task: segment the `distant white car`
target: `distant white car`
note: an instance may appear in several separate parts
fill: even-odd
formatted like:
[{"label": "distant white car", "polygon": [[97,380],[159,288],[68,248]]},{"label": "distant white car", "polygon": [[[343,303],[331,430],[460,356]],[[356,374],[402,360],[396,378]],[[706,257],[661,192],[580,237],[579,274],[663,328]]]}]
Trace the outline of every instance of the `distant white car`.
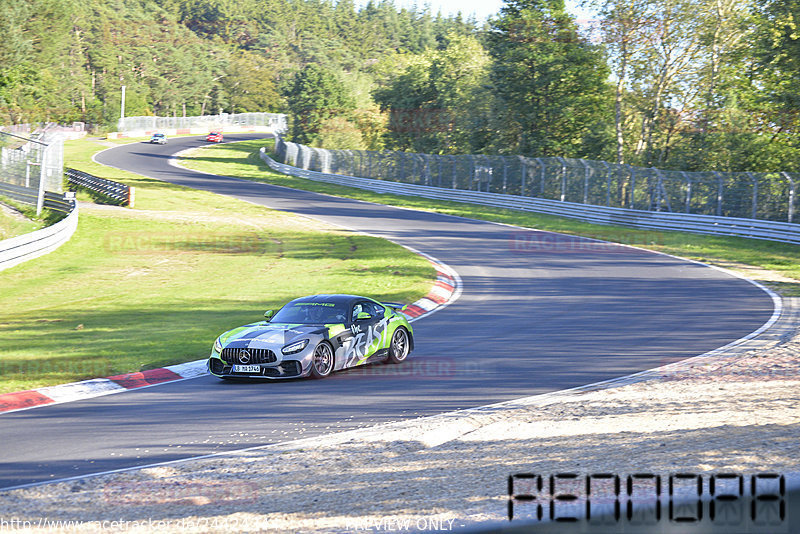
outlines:
[{"label": "distant white car", "polygon": [[167,143],[167,138],[165,134],[161,133],[156,133],[152,135],[150,139],[150,143],[165,144]]}]

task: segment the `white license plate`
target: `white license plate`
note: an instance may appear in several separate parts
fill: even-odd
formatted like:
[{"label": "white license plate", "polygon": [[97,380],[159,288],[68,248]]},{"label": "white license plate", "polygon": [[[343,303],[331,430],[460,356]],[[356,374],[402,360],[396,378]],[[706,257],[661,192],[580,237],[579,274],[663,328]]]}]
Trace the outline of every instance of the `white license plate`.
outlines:
[{"label": "white license plate", "polygon": [[233,365],[233,372],[246,373],[261,373],[261,369],[259,365]]}]

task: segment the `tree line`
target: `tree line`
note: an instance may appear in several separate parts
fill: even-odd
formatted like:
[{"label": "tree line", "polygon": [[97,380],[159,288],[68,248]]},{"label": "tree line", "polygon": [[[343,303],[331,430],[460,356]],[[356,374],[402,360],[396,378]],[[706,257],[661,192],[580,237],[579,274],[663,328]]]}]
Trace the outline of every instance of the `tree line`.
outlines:
[{"label": "tree line", "polygon": [[800,0],[585,0],[597,16],[590,24],[574,20],[561,0],[509,0],[488,22],[430,13],[429,9],[399,9],[389,0],[372,0],[359,8],[349,0],[30,0],[0,4],[0,123],[82,121],[112,128],[120,114],[121,85],[126,85],[126,115],[193,115],[223,112],[271,111],[289,113],[293,140],[326,148],[387,149],[443,154],[474,153],[584,158],[683,170],[732,171],[797,171],[800,50],[796,26],[800,17]]},{"label": "tree line", "polygon": [[[701,171],[798,171],[798,110],[800,106],[800,42],[796,28],[800,18],[800,0],[585,0],[597,14],[596,20],[579,22],[566,12],[563,0],[508,0],[498,15],[482,31],[446,40],[441,47],[412,57],[403,71],[375,94],[383,109],[391,112],[389,147],[439,153],[480,153],[589,158],[648,167]],[[413,114],[419,123],[430,127],[407,128]]]}]

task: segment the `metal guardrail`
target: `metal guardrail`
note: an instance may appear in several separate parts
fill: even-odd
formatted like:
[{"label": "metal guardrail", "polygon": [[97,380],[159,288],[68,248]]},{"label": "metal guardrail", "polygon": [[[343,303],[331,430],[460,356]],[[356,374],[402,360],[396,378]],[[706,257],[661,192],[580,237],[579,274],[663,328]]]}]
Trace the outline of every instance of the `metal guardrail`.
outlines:
[{"label": "metal guardrail", "polygon": [[75,206],[74,201],[66,198],[68,194],[62,194],[46,191],[44,195],[44,207],[56,211],[69,214],[71,213]]},{"label": "metal guardrail", "polygon": [[[19,203],[31,205],[36,205],[40,191],[34,188],[29,188],[2,183],[0,183],[0,196],[4,196]],[[49,209],[66,213],[72,212],[73,207],[73,203],[65,198],[63,194],[47,191],[43,192],[43,207]]]},{"label": "metal guardrail", "polygon": [[23,235],[0,241],[0,271],[54,251],[69,240],[76,230],[78,221],[78,209],[75,203],[63,200],[61,196],[54,193],[50,193],[52,205],[69,206],[69,215],[60,221],[48,227]]},{"label": "metal guardrail", "polygon": [[64,174],[69,184],[91,190],[122,205],[134,206],[134,188],[122,183],[102,178],[97,177],[79,170],[69,168],[65,170]]},{"label": "metal guardrail", "polygon": [[36,206],[39,194],[39,192],[37,188],[28,187],[6,183],[0,182],[0,195],[7,197],[13,200],[24,204]]},{"label": "metal guardrail", "polygon": [[442,188],[417,184],[411,184],[325,173],[302,169],[274,161],[267,154],[263,147],[260,156],[273,170],[308,179],[385,193],[467,203],[541,213],[577,219],[592,223],[627,226],[646,229],[682,231],[705,234],[742,237],[800,244],[800,224],[761,220],[678,213],[635,210],[575,203],[497,193]]},{"label": "metal guardrail", "polygon": [[572,158],[483,155],[479,154],[437,155],[399,151],[334,150],[306,146],[277,138],[275,149],[278,161],[301,168],[320,172],[431,186],[448,189],[471,190],[625,209],[767,220],[796,223],[800,175],[783,172],[697,172],[666,170]]}]

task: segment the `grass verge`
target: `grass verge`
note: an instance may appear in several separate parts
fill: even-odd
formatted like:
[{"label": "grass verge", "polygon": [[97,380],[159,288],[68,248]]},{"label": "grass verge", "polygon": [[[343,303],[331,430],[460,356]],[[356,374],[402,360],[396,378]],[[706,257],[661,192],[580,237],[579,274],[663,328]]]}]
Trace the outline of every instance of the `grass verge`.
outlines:
[{"label": "grass verge", "polygon": [[30,218],[23,213],[7,199],[0,197],[0,241],[35,231],[43,226],[42,222]]},{"label": "grass verge", "polygon": [[800,296],[800,246],[774,242],[732,237],[701,235],[683,232],[653,231],[617,226],[592,224],[566,218],[470,204],[432,200],[420,198],[376,193],[359,189],[311,181],[274,172],[259,158],[258,151],[263,145],[272,148],[272,140],[258,140],[226,144],[185,154],[182,164],[190,168],[278,185],[385,204],[412,208],[471,218],[504,223],[522,227],[582,236],[631,245],[738,270],[753,279],[761,281],[786,296]]},{"label": "grass verge", "polygon": [[[427,292],[435,272],[427,261],[388,241],[347,232],[310,220],[206,192],[184,188],[96,164],[89,158],[109,144],[93,138],[65,143],[65,165],[137,187],[135,209],[91,204],[82,205],[77,234],[57,251],[0,273],[0,393],[164,366],[205,357],[219,332],[260,319],[264,309],[275,308],[292,298],[308,294],[344,292],[369,295],[388,300],[411,302]],[[81,192],[78,199],[91,199]]]}]

